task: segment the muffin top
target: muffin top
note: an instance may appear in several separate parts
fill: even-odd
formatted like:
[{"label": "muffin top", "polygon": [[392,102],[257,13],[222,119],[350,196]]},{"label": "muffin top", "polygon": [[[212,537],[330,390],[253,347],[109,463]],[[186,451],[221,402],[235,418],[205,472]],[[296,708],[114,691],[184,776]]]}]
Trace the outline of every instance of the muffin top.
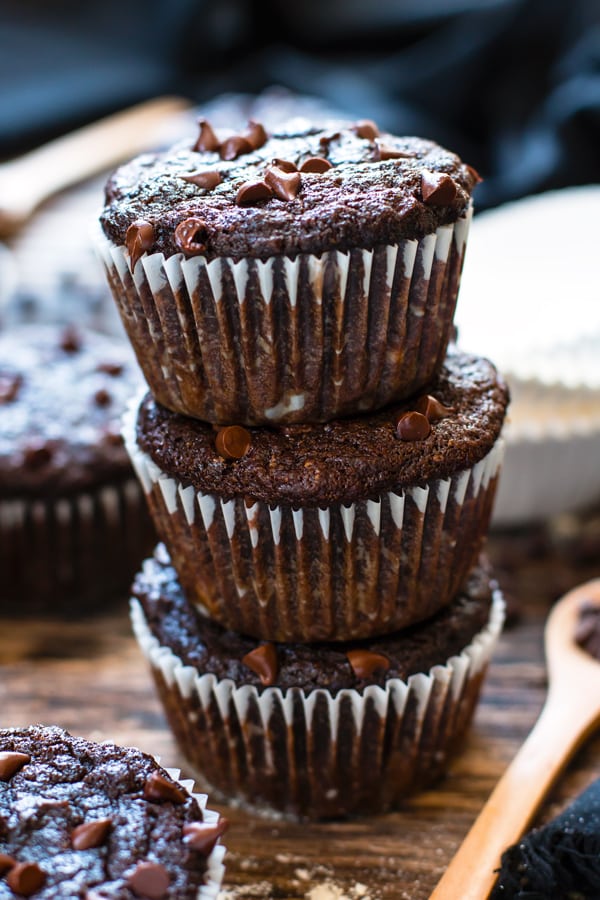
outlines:
[{"label": "muffin top", "polygon": [[484,560],[473,570],[461,592],[452,603],[426,622],[386,636],[350,642],[301,644],[291,643],[265,643],[226,629],[201,615],[191,604],[186,603],[174,569],[163,545],[158,545],[154,558],[147,560],[134,582],[133,595],[139,600],[151,632],[161,645],[169,648],[186,665],[194,666],[201,673],[212,673],[220,679],[231,678],[237,685],[276,686],[285,689],[295,687],[308,691],[322,687],[334,693],[342,689],[362,689],[373,684],[384,686],[386,681],[393,678],[405,680],[412,674],[427,673],[432,666],[445,663],[451,656],[460,654],[487,624],[495,585],[491,582],[488,566]]},{"label": "muffin top", "polygon": [[74,327],[57,327],[49,325],[29,325],[0,334],[0,494],[3,498],[27,495],[49,496],[68,493],[101,483],[107,478],[121,480],[132,476],[132,470],[120,436],[120,419],[127,401],[144,383],[129,346],[97,333]]},{"label": "muffin top", "polygon": [[134,900],[139,897],[195,900],[199,887],[206,882],[210,866],[207,859],[225,825],[206,821],[198,802],[149,756],[136,749],[119,747],[110,743],[100,744],[74,737],[62,729],[37,725],[29,728],[0,730],[0,899],[9,900],[18,896],[31,896],[39,900],[61,897],[110,898],[114,900]]},{"label": "muffin top", "polygon": [[251,122],[241,134],[216,133],[206,120],[200,120],[198,134],[166,151],[141,156],[116,170],[107,183],[101,222],[105,235],[118,245],[127,245],[133,267],[144,251],[191,256],[265,259],[276,255],[317,254],[330,249],[371,248],[379,244],[395,244],[405,238],[418,238],[456,220],[466,211],[473,187],[480,179],[474,169],[462,163],[459,157],[429,140],[380,133],[374,122],[333,122],[325,129],[308,126],[295,120],[268,134],[260,123]]},{"label": "muffin top", "polygon": [[489,361],[451,349],[438,376],[418,397],[371,414],[314,425],[244,428],[238,426],[216,429],[206,423],[178,415],[157,404],[149,393],[142,402],[137,417],[137,443],[165,473],[198,490],[219,495],[224,500],[239,496],[272,504],[286,503],[312,507],[379,497],[383,492],[400,490],[469,469],[489,452],[499,436],[508,403],[508,389]]}]

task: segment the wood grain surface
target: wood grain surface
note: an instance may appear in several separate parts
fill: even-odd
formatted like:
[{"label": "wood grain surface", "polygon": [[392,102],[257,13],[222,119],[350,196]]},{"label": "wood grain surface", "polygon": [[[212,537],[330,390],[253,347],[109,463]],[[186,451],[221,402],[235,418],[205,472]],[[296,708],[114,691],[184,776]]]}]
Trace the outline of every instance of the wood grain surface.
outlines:
[{"label": "wood grain surface", "polygon": [[[227,838],[227,871],[222,900],[269,898],[320,900],[426,900],[492,787],[534,723],[544,699],[545,677],[542,644],[543,621],[553,600],[571,586],[599,575],[599,516],[583,518],[568,517],[557,530],[537,529],[491,536],[488,549],[517,621],[505,631],[494,659],[472,729],[446,777],[433,788],[410,799],[400,811],[387,815],[344,822],[308,825],[266,818],[212,802],[232,822]],[[161,757],[163,764],[185,767],[170,737],[145,664],[132,637],[124,601],[122,610],[108,617],[78,622],[7,620],[0,622],[0,720],[3,727],[36,723],[57,724],[83,736],[134,745]],[[537,818],[538,824],[552,816],[600,773],[600,740],[597,736],[576,756]]]}]

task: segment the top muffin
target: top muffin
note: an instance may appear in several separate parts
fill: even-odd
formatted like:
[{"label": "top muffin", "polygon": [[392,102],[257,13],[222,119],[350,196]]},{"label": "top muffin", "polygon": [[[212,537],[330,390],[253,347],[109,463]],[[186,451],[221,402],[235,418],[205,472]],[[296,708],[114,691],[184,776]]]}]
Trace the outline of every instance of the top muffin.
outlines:
[{"label": "top muffin", "polygon": [[154,398],[170,410],[216,424],[280,424],[321,422],[371,411],[414,394],[440,371],[451,333],[471,211],[470,194],[480,177],[458,157],[429,141],[380,133],[374,122],[334,123],[327,130],[288,124],[268,135],[260,123],[250,122],[243,134],[216,133],[206,120],[200,120],[198,134],[162,153],[142,156],[118,169],[108,181],[99,247],[122,319]]},{"label": "top muffin", "polygon": [[[201,254],[209,260],[219,256],[265,258],[283,254],[313,253],[395,243],[406,237],[421,237],[465,214],[478,175],[455,155],[428,140],[380,134],[373,122],[333,123],[328,129],[285,127],[268,136],[260,123],[251,123],[242,134],[215,133],[208,122],[201,120],[199,136],[162,153],[141,156],[116,171],[106,186],[106,206],[100,218],[105,235],[115,243],[124,244],[129,226],[141,220],[149,225],[142,238],[146,251],[190,255]],[[182,226],[189,219],[200,219],[196,230]]]}]

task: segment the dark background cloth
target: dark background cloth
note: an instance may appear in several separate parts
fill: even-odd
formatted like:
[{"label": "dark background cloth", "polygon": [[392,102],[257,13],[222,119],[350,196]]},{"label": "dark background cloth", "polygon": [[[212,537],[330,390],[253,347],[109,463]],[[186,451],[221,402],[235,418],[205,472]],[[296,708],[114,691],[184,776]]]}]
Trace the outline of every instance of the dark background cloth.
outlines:
[{"label": "dark background cloth", "polygon": [[486,177],[478,192],[479,208],[550,188],[600,181],[600,0],[304,0],[294,3],[272,0],[45,0],[0,0],[0,158],[12,155],[99,116],[157,94],[175,92],[201,103],[224,91],[258,92],[273,84],[321,98],[347,116],[371,118],[388,131],[431,137],[458,153]]},{"label": "dark background cloth", "polygon": [[600,780],[596,780],[559,816],[542,828],[530,832],[520,843],[513,846],[503,854],[499,877],[490,900],[600,900]]}]

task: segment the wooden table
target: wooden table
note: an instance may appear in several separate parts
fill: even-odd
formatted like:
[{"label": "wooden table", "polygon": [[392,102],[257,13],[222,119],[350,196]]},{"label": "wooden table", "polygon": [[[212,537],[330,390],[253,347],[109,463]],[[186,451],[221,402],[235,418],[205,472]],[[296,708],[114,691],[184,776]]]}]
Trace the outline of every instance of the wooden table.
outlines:
[{"label": "wooden table", "polygon": [[[491,536],[489,550],[509,599],[521,610],[518,622],[505,632],[492,665],[474,723],[463,750],[441,784],[407,801],[403,809],[393,814],[349,822],[309,825],[265,819],[213,803],[233,823],[227,837],[227,873],[222,900],[249,898],[305,898],[309,900],[426,900],[492,787],[534,723],[543,702],[545,687],[542,641],[542,622],[553,600],[571,586],[600,574],[600,519],[599,515],[580,519],[568,517],[554,531],[539,528]],[[162,758],[163,765],[183,765],[168,731],[146,667],[132,636],[125,607],[117,615],[86,622],[1,621],[0,626],[0,724],[18,726],[37,722],[58,724],[82,736],[135,745]],[[600,773],[600,740],[597,736],[577,755],[542,811],[538,823],[552,816]]]}]

